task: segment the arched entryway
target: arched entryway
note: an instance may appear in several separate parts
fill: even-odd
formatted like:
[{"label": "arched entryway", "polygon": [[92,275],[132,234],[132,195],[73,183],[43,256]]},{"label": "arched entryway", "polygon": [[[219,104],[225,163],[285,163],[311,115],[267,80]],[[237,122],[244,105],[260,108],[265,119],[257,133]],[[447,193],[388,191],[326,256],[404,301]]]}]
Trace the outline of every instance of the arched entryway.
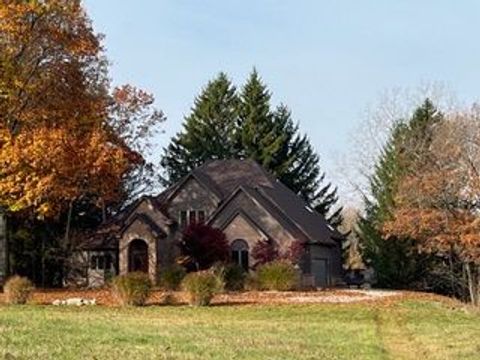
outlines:
[{"label": "arched entryway", "polygon": [[129,246],[128,257],[128,272],[143,272],[148,273],[149,267],[148,245],[145,241],[140,239],[137,239],[130,242]]},{"label": "arched entryway", "polygon": [[232,261],[243,268],[247,272],[249,268],[249,246],[247,242],[245,240],[241,239],[236,239],[238,240],[234,240],[231,244],[231,253]]}]

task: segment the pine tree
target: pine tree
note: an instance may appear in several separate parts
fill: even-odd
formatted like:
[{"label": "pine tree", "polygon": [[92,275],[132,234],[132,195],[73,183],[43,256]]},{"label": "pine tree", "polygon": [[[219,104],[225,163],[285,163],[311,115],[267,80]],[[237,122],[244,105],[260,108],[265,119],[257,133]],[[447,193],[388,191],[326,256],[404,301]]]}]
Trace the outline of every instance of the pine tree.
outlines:
[{"label": "pine tree", "polygon": [[271,95],[254,68],[241,94],[240,127],[239,132],[241,136],[240,147],[244,156],[255,160],[272,173],[283,183],[300,196],[310,205],[326,217],[332,226],[336,227],[342,222],[341,207],[333,210],[338,202],[337,189],[332,189],[331,184],[325,184],[325,174],[320,171],[320,160],[307,136],[299,134],[299,129],[292,119],[290,110],[284,105],[280,105],[272,112],[270,104]]},{"label": "pine tree", "polygon": [[279,135],[275,128],[274,117],[272,113],[270,103],[271,95],[266,86],[262,81],[255,68],[250,75],[240,94],[240,105],[238,131],[238,137],[239,155],[246,158],[250,158],[255,160],[265,168],[270,169],[273,157],[277,152],[284,142],[284,137]]},{"label": "pine tree", "polygon": [[238,112],[239,102],[236,90],[225,73],[220,73],[214,80],[210,81],[195,100],[190,115],[186,117],[183,131],[176,135],[164,152],[161,163],[166,172],[166,178],[162,180],[167,184],[172,184],[176,182],[192,170],[210,159],[228,159],[236,156],[238,152],[235,145],[235,133],[238,120]]},{"label": "pine tree", "polygon": [[[175,137],[165,151],[162,161],[167,177],[166,184],[171,184],[208,159],[249,158],[255,160],[301,197],[309,204],[325,216],[332,226],[337,226],[341,221],[341,208],[332,211],[338,201],[336,190],[329,184],[324,184],[326,175],[321,172],[319,158],[306,135],[300,135],[298,125],[294,123],[289,109],[282,104],[272,111],[271,94],[255,69],[254,69],[237,97],[235,89],[224,74],[208,84],[202,94],[197,98],[191,115],[187,117],[183,131]],[[214,108],[214,113],[204,110]]]},{"label": "pine tree", "polygon": [[364,258],[371,262],[378,275],[378,285],[384,287],[404,287],[408,286],[424,277],[429,270],[429,258],[416,252],[414,239],[384,238],[381,233],[384,222],[389,220],[395,208],[395,200],[399,182],[412,165],[414,152],[418,156],[418,147],[428,146],[431,136],[431,132],[436,123],[442,120],[443,115],[435,108],[431,101],[427,99],[414,113],[407,123],[399,122],[393,127],[390,138],[383,150],[375,167],[374,172],[370,180],[370,197],[365,199],[365,214],[359,223],[359,232]]}]

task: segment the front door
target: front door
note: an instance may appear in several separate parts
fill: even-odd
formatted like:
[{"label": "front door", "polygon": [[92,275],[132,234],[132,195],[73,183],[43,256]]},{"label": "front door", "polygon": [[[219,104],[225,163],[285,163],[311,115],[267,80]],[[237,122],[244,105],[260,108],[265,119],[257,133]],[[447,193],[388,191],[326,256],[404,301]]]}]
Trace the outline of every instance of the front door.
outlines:
[{"label": "front door", "polygon": [[129,246],[129,272],[143,272],[148,273],[148,266],[149,268],[148,259],[148,247],[147,243],[143,240],[138,239],[131,242]]}]

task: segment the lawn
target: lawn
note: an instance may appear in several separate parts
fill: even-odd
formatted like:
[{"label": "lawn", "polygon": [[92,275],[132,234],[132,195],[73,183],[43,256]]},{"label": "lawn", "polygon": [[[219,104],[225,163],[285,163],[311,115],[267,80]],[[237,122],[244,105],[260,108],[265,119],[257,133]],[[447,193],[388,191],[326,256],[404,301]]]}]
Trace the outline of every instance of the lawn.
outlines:
[{"label": "lawn", "polygon": [[208,308],[193,308],[186,306],[150,306],[142,308],[74,307],[34,306],[0,306],[0,358],[23,359],[336,359],[480,359],[480,314],[443,303],[424,300],[401,300],[388,305],[370,303],[354,304],[262,305],[215,306]]}]

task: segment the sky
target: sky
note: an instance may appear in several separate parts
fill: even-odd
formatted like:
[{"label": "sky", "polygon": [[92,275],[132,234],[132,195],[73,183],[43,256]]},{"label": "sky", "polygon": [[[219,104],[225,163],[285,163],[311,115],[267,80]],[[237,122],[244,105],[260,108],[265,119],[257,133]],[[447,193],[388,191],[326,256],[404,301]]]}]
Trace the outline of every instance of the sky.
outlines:
[{"label": "sky", "polygon": [[104,34],[108,58],[112,61],[111,75],[114,85],[130,83],[155,94],[157,107],[164,111],[168,119],[164,127],[165,133],[159,139],[157,156],[175,133],[180,130],[183,119],[191,107],[194,98],[205,84],[220,71],[225,71],[239,87],[255,66],[272,92],[274,104],[284,103],[290,107],[303,132],[307,133],[321,157],[323,168],[334,182],[341,183],[337,160],[339,155],[353,152],[351,138],[369,104],[375,102],[383,91],[394,88],[410,88],[426,82],[443,82],[459,97],[468,101],[477,98],[480,88],[480,0],[329,0],[83,0],[96,30]]}]

